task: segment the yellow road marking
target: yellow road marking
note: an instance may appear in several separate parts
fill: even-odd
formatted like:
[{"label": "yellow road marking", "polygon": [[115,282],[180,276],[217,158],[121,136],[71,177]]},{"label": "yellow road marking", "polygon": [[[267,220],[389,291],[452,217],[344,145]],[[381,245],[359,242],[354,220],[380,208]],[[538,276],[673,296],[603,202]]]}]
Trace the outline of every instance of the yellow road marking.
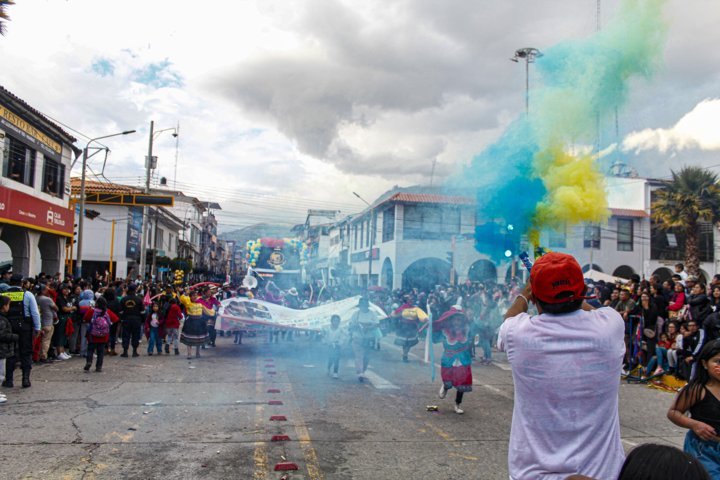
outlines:
[{"label": "yellow road marking", "polygon": [[479,459],[480,458],[466,455],[457,454],[459,453],[450,452],[449,455],[450,456],[459,458],[471,461],[478,461]]},{"label": "yellow road marking", "polygon": [[288,378],[287,389],[287,394],[291,397],[293,405],[295,406],[292,419],[294,424],[298,440],[303,451],[309,478],[311,480],[324,480],[324,475],[320,469],[318,457],[316,452],[312,445],[312,440],[303,418],[299,410],[298,403],[290,382]]},{"label": "yellow road marking", "polygon": [[[267,478],[268,474],[268,455],[266,447],[266,442],[260,441],[255,443],[255,448],[253,457],[254,463],[254,467],[253,480],[263,480]],[[262,373],[258,359],[256,359],[256,395],[258,400],[262,398],[263,392],[263,388]],[[264,431],[261,427],[264,422],[264,406],[259,400],[256,406],[255,427],[260,431]]]}]

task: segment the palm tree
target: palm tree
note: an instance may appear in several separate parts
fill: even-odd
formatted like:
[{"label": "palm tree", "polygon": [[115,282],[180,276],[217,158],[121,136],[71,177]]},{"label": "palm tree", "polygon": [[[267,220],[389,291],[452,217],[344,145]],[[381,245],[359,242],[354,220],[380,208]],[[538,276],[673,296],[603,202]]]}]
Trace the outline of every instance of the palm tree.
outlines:
[{"label": "palm tree", "polygon": [[5,22],[10,19],[6,11],[6,7],[14,4],[13,0],[0,0],[0,35],[5,35]]},{"label": "palm tree", "polygon": [[674,229],[685,236],[685,251],[684,262],[689,273],[699,276],[698,221],[708,221],[714,224],[720,221],[720,188],[717,175],[699,167],[684,167],[678,172],[672,171],[672,180],[664,182],[664,186],[656,192],[656,197],[651,206],[652,216],[658,227],[665,230]]}]

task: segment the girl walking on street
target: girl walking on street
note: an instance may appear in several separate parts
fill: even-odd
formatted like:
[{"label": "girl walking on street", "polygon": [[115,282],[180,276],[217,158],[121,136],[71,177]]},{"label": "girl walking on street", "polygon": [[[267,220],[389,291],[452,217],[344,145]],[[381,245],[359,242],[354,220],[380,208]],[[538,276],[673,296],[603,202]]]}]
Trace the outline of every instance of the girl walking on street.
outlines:
[{"label": "girl walking on street", "polygon": [[[668,419],[676,425],[688,429],[684,444],[684,451],[696,457],[704,466],[712,478],[720,478],[720,338],[707,344],[701,351],[696,374],[677,396],[667,414]],[[686,412],[690,412],[691,417],[686,416]]]},{"label": "girl walking on street", "polygon": [[439,393],[440,398],[444,399],[451,388],[456,388],[456,393],[454,409],[457,414],[465,413],[460,407],[462,402],[464,393],[472,391],[471,350],[472,339],[469,333],[469,323],[463,312],[456,306],[445,312],[433,326],[433,343],[442,343],[444,349],[441,361],[441,373],[442,383]]},{"label": "girl walking on street", "polygon": [[160,308],[158,302],[152,302],[151,309],[146,319],[144,327],[145,334],[148,339],[148,348],[147,352],[149,357],[153,355],[153,347],[156,347],[157,353],[160,356],[162,352],[162,340],[164,336],[163,326],[164,320],[160,314]]},{"label": "girl walking on street", "polygon": [[101,372],[102,368],[106,345],[109,341],[111,324],[119,321],[119,318],[111,311],[107,309],[107,303],[104,297],[99,297],[94,307],[87,310],[83,318],[84,322],[87,326],[87,331],[86,335],[87,343],[86,364],[83,370],[89,371],[92,365],[93,355],[97,354],[96,368],[96,372]]}]

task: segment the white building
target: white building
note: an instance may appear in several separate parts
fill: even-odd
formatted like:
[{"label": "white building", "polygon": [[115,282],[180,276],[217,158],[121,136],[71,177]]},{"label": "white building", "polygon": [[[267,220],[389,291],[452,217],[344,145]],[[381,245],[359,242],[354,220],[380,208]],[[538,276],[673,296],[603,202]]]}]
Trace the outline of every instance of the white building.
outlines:
[{"label": "white building", "polygon": [[206,210],[205,205],[209,202],[204,202],[194,197],[188,196],[182,192],[159,188],[150,190],[152,194],[165,195],[172,195],[174,198],[174,206],[165,208],[169,211],[176,217],[182,221],[178,249],[178,257],[191,259],[193,265],[199,265],[202,261],[201,248],[202,230],[203,226],[202,223],[203,215]]},{"label": "white building", "polygon": [[[419,283],[430,284],[448,282],[453,269],[455,282],[493,280],[502,282],[525,273],[517,262],[498,262],[475,250],[476,209],[474,199],[468,196],[434,194],[429,187],[394,188],[383,195],[364,211],[327,226],[313,241],[317,243],[317,258],[308,268],[326,269],[329,280],[365,286],[370,274],[370,284],[391,288],[398,288]],[[654,191],[662,187],[662,182],[645,178],[607,177],[609,220],[603,225],[575,225],[560,231],[546,231],[541,234],[541,245],[551,250],[569,253],[575,256],[586,271],[592,269],[611,275],[626,278],[635,273],[646,278],[655,273],[663,280],[671,275],[673,266],[682,261],[685,240],[681,234],[659,230],[651,219],[651,201]],[[719,270],[720,238],[715,227],[707,223],[700,227],[700,250],[702,274],[708,279]]]},{"label": "white building", "polygon": [[327,239],[327,261],[333,276],[342,278],[346,267],[349,283],[365,286],[370,278],[370,284],[391,288],[423,284],[432,285],[450,281],[452,270],[454,280],[497,278],[495,266],[488,258],[475,250],[473,240],[475,221],[474,200],[464,196],[418,193],[429,188],[396,188],[380,197],[373,205],[361,213],[343,220],[328,228]]},{"label": "white building", "polygon": [[73,236],[73,215],[69,207],[69,173],[73,161],[81,152],[72,144],[77,140],[31,106],[0,86],[0,150],[2,154],[2,177],[0,181],[0,267],[12,266],[14,272],[26,275],[34,275],[43,272],[52,274],[64,272],[67,240]]},{"label": "white building", "polygon": [[[142,237],[143,208],[139,206],[114,205],[109,202],[99,203],[91,199],[86,202],[86,209],[99,214],[92,219],[86,218],[84,222],[82,272],[83,277],[93,276],[95,272],[102,274],[106,271],[111,271],[114,277],[121,278],[133,277],[138,274]],[[182,220],[164,207],[149,207],[147,248],[148,254],[147,263],[153,275],[166,271],[167,267],[158,265],[157,260],[163,262],[166,258],[173,259],[178,256],[178,243],[183,225]],[[93,194],[120,195],[142,194],[142,190],[124,185],[86,180],[86,197]],[[72,178],[73,195],[79,195],[80,178]],[[77,254],[76,244],[73,250],[73,259]]]}]

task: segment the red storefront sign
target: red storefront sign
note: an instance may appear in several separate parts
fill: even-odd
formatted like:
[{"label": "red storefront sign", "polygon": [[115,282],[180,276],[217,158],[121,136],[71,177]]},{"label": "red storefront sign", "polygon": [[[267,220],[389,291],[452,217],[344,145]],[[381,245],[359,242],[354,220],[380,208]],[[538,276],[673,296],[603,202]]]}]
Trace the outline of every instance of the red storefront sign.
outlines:
[{"label": "red storefront sign", "polygon": [[73,233],[73,226],[74,218],[73,213],[69,208],[60,207],[27,194],[0,185],[0,223],[10,224],[59,235],[71,237]]}]

